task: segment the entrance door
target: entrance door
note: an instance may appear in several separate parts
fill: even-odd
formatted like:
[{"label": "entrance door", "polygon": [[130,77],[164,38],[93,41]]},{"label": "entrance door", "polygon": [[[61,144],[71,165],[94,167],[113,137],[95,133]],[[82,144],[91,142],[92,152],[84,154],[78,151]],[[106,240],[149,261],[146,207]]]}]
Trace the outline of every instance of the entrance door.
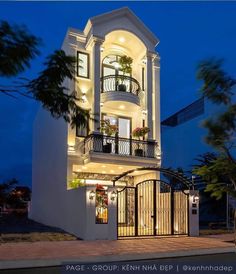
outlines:
[{"label": "entrance door", "polygon": [[[123,155],[130,155],[130,140],[129,140],[131,132],[131,119],[129,118],[124,117],[120,117],[113,115],[104,115],[103,118],[105,120],[109,120],[111,125],[117,125],[118,127],[118,135],[119,137],[117,146],[119,151],[118,154]],[[110,140],[110,143],[112,143],[112,153],[115,153],[115,138],[114,138]]]}]

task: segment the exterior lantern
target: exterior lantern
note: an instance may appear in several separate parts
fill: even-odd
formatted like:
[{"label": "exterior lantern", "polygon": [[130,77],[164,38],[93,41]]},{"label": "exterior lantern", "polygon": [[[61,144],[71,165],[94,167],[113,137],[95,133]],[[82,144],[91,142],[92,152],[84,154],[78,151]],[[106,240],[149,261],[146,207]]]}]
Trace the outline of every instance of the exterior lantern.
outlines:
[{"label": "exterior lantern", "polygon": [[193,201],[194,203],[197,202],[195,203],[199,202],[199,198],[200,199],[198,195],[193,195]]},{"label": "exterior lantern", "polygon": [[117,196],[117,192],[116,191],[112,191],[111,196],[111,200],[114,201],[115,200]]},{"label": "exterior lantern", "polygon": [[93,190],[91,190],[89,194],[89,199],[92,200],[94,199],[95,195],[95,191]]}]

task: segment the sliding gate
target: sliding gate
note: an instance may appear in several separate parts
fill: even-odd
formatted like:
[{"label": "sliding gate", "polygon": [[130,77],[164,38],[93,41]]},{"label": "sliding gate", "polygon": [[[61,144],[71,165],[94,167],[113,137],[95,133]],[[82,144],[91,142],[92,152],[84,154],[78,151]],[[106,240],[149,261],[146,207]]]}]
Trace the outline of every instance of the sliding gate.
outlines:
[{"label": "sliding gate", "polygon": [[174,190],[166,183],[160,180],[148,180],[137,184],[137,187],[126,187],[118,192],[118,237],[147,236],[170,235],[188,235],[188,196],[179,190]]}]

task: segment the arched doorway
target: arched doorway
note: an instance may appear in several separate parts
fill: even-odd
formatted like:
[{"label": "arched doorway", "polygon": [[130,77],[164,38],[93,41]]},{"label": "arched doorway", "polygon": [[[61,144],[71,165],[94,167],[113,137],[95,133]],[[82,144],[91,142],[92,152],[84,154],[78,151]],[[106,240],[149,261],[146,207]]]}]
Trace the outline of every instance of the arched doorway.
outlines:
[{"label": "arched doorway", "polygon": [[[155,170],[173,177],[179,182],[174,185],[169,184],[163,180],[146,180],[139,183],[133,187],[128,186],[117,192],[117,229],[118,237],[149,236],[185,235],[189,235],[188,214],[189,195],[184,191],[192,188],[192,182],[178,173],[168,169],[158,168],[149,168],[142,168],[136,170]],[[114,183],[119,179],[134,171],[129,171],[115,178]]]}]

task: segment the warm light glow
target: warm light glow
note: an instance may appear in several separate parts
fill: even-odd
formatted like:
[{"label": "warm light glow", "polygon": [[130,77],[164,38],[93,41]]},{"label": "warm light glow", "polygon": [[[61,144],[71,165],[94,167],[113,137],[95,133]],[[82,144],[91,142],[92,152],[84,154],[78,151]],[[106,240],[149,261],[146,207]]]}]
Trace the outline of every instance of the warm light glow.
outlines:
[{"label": "warm light glow", "polygon": [[105,168],[106,166],[107,165],[102,165],[102,168]]},{"label": "warm light glow", "polygon": [[88,168],[84,166],[81,168],[84,169],[84,170]]},{"label": "warm light glow", "polygon": [[124,37],[120,37],[119,40],[122,44],[123,43],[125,42],[125,38]]},{"label": "warm light glow", "polygon": [[124,108],[125,110],[125,106],[124,105],[120,105],[119,108],[123,110]]},{"label": "warm light glow", "polygon": [[105,174],[105,171],[102,171],[103,174]]},{"label": "warm light glow", "polygon": [[111,196],[111,200],[114,201],[115,200],[117,196],[117,192],[116,191],[112,191]]},{"label": "warm light glow", "polygon": [[77,172],[81,172],[81,169],[78,169]]},{"label": "warm light glow", "polygon": [[117,168],[122,169],[124,168],[120,166]]},{"label": "warm light glow", "polygon": [[110,170],[111,173],[114,173],[114,170]]},{"label": "warm light glow", "polygon": [[102,47],[100,49],[102,53],[104,51],[104,47]]}]

